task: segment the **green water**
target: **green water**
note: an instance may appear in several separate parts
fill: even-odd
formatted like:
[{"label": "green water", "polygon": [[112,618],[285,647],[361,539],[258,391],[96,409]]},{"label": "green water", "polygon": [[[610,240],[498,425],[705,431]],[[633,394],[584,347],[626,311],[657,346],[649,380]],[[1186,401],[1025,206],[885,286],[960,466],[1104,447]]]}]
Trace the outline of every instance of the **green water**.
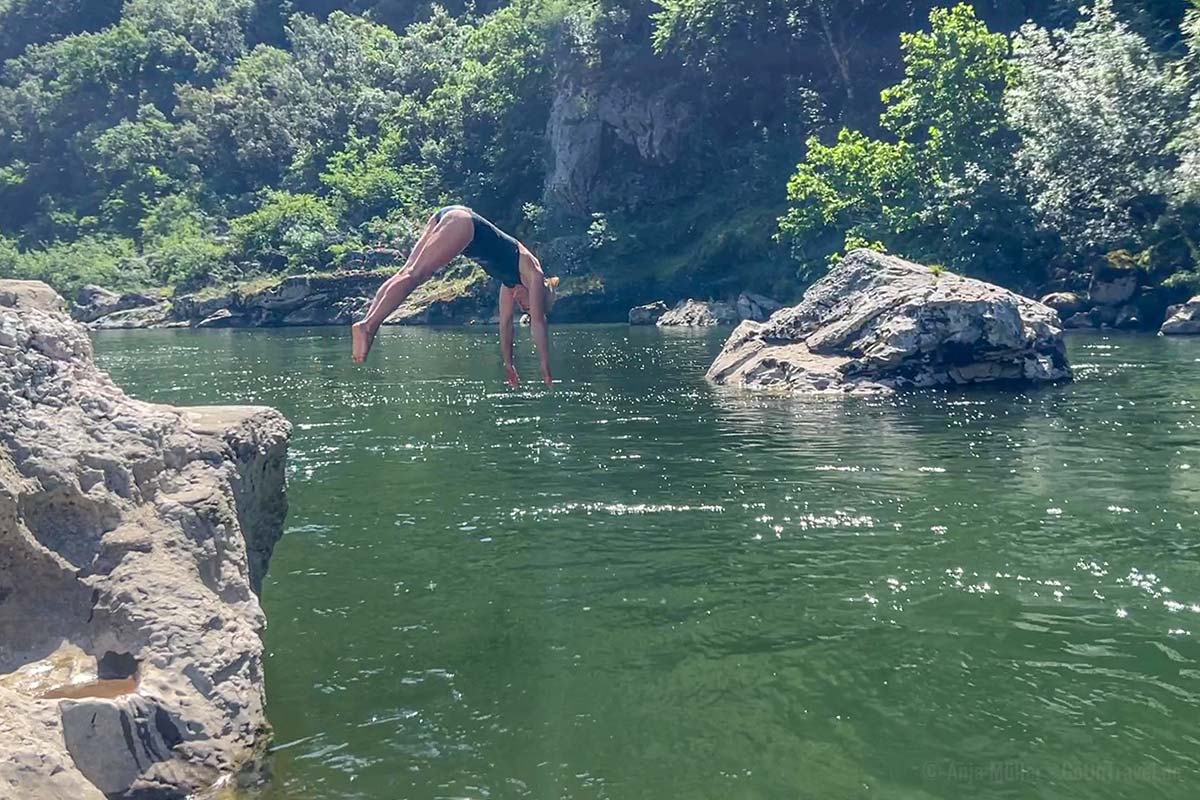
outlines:
[{"label": "green water", "polygon": [[354,369],[341,331],[131,332],[97,336],[101,364],[138,397],[174,403],[265,403],[282,409],[296,425],[290,465],[291,514],[266,582],[269,713],[277,734],[264,800],[345,798],[1193,798],[1200,786],[1200,342],[1129,336],[1072,338],[1076,384],[1022,394],[977,391],[880,401],[790,400],[743,396],[706,386],[701,374],[724,336],[564,325],[553,332],[559,388],[505,390],[493,330],[386,330],[370,366]]}]

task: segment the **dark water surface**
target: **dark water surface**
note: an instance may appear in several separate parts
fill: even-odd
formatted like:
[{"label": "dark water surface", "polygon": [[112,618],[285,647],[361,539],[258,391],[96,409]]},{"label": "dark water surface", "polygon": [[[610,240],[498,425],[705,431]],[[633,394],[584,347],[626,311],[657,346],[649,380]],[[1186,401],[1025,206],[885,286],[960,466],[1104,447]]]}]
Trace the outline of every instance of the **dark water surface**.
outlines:
[{"label": "dark water surface", "polygon": [[[706,386],[701,374],[724,337],[605,327],[561,327],[553,332],[559,386],[551,395],[534,382],[516,393],[505,389],[492,330],[385,330],[370,366],[353,368],[341,330],[128,332],[97,335],[101,363],[137,397],[178,404],[261,403],[279,407],[296,425],[290,465],[291,516],[266,581],[269,713],[278,738],[264,799],[385,798],[1194,798],[1200,789],[1200,342],[1129,336],[1072,338],[1077,384],[1021,394],[980,391],[877,401],[793,400],[744,396]],[[522,375],[538,373],[527,353]]]}]

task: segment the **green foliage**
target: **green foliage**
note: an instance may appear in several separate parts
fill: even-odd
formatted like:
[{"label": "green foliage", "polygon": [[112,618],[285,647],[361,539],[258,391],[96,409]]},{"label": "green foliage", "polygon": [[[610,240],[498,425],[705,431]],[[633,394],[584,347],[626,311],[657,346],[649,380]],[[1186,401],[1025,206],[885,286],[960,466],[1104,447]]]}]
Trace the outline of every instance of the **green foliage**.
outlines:
[{"label": "green foliage", "polygon": [[[856,245],[883,248],[1001,281],[1026,282],[1046,263],[1082,267],[1087,253],[1149,252],[1153,278],[1196,264],[1200,234],[1200,11],[1179,27],[1185,0],[1116,0],[1080,17],[1078,0],[980,1],[948,10],[937,0],[453,0],[438,5],[396,0],[0,0],[0,78],[0,269],[75,286],[86,277],[128,289],[139,283],[193,289],[255,275],[353,265],[362,246],[386,240],[407,248],[435,205],[464,201],[535,243],[569,235],[598,246],[573,249],[572,272],[599,274],[610,287],[656,281],[670,291],[780,287],[789,293]],[[1029,17],[1046,27],[1075,26],[1069,34],[1026,31],[1012,60],[1005,31]],[[771,238],[775,219],[802,267],[797,275]],[[571,197],[547,189],[567,172]],[[808,139],[807,157],[783,187]],[[927,17],[930,30],[904,36]]]},{"label": "green foliage", "polygon": [[269,271],[284,269],[311,273],[328,266],[331,258],[329,248],[340,239],[337,215],[328,201],[312,195],[283,192],[270,192],[257,210],[230,221],[234,258],[254,263]]},{"label": "green foliage", "polygon": [[128,239],[88,235],[71,242],[57,243],[43,250],[17,253],[12,240],[0,240],[0,277],[46,281],[68,295],[74,294],[83,285],[92,283],[116,289],[131,289],[150,285],[144,264],[138,260],[134,243]]},{"label": "green foliage", "polygon": [[1178,209],[1190,206],[1193,210],[1200,206],[1200,3],[1196,3],[1187,14],[1182,28],[1189,52],[1183,62],[1182,71],[1191,92],[1190,112],[1184,121],[1175,140],[1171,144],[1171,150],[1178,158],[1179,162],[1170,178],[1169,189],[1172,202]]},{"label": "green foliage", "polygon": [[991,33],[968,4],[934,11],[930,15],[931,31],[902,35],[905,80],[881,93],[886,107],[879,123],[896,141],[879,140],[857,131],[843,129],[832,147],[810,139],[808,156],[788,183],[789,210],[779,223],[782,235],[793,243],[793,252],[807,278],[818,274],[828,261],[829,238],[874,241],[912,258],[946,263],[958,272],[993,274],[998,260],[1008,266],[1010,279],[1020,279],[1028,267],[1024,200],[1008,176],[1016,139],[1005,124],[1002,99],[1012,73],[1005,36]]},{"label": "green foliage", "polygon": [[397,131],[388,131],[374,147],[366,138],[352,137],[344,149],[332,157],[320,179],[340,207],[342,217],[348,224],[356,226],[375,218],[384,218],[396,212],[414,214],[427,203],[427,199],[434,194],[437,183],[436,172],[431,168],[403,162],[404,140]]},{"label": "green foliage", "polygon": [[317,123],[317,100],[291,54],[273,47],[259,46],[235,66],[229,75],[210,88],[183,86],[179,91],[179,115],[187,123],[182,136],[192,158],[218,170],[221,182],[235,191],[274,185],[306,145]]},{"label": "green foliage", "polygon": [[189,288],[199,286],[212,279],[221,279],[229,274],[229,247],[224,238],[218,236],[214,221],[202,211],[193,199],[184,195],[173,195],[164,198],[151,209],[140,224],[142,243],[151,277],[155,285]]},{"label": "green foliage", "polygon": [[0,0],[0,62],[18,56],[29,46],[49,42],[70,34],[98,30],[116,21],[120,16],[123,0],[56,0],[52,3],[45,0]]},{"label": "green foliage", "polygon": [[1062,239],[1069,253],[1082,259],[1120,248],[1140,250],[1150,245],[1164,212],[1175,162],[1167,147],[1177,135],[1187,99],[1181,82],[1160,61],[1144,39],[1119,20],[1110,0],[1099,0],[1072,30],[1054,34],[1033,25],[1024,27],[1015,41],[1015,59],[1020,73],[1005,99],[1010,122],[1022,137],[1017,166],[1030,192],[1039,224]]},{"label": "green foliage", "polygon": [[912,146],[903,142],[894,144],[873,139],[857,131],[842,129],[834,146],[825,146],[815,139],[810,140],[808,156],[788,182],[787,193],[792,205],[780,222],[781,233],[793,242],[795,254],[802,264],[805,278],[811,280],[821,272],[820,264],[809,257],[813,240],[828,230],[841,232],[845,241],[884,241],[893,238],[892,231],[908,229],[919,194]]},{"label": "green foliage", "polygon": [[610,231],[608,220],[606,216],[602,213],[593,213],[591,222],[588,229],[589,246],[594,249],[603,247],[613,242],[617,241],[617,237]]}]

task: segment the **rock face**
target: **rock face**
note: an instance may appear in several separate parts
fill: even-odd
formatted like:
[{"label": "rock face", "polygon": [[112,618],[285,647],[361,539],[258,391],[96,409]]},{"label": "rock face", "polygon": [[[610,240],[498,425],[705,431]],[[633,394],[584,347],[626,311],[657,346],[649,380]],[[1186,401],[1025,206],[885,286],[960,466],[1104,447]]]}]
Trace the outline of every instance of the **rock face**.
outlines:
[{"label": "rock face", "polygon": [[762,295],[746,292],[739,296],[736,303],[736,309],[741,320],[765,321],[777,311],[783,308],[783,304]]},{"label": "rock face", "polygon": [[[636,186],[620,186],[628,170],[605,169],[614,158],[635,155],[639,163],[646,166],[669,164],[676,158],[686,137],[693,114],[672,85],[664,84],[647,94],[644,90],[648,84],[643,80],[636,85],[600,85],[595,83],[593,71],[585,70],[578,74],[568,69],[557,77],[546,133],[550,154],[550,163],[544,188],[545,200],[580,214],[596,206],[598,197],[614,193],[632,196],[640,194]],[[624,155],[617,143],[628,149]]]},{"label": "rock face", "polygon": [[[93,329],[173,327],[231,328],[347,325],[360,317],[386,276],[375,271],[290,276],[267,288],[246,293],[236,290],[209,298],[186,294],[168,302],[150,298],[152,305],[126,305],[126,298],[146,296],[119,295],[91,286],[92,296],[110,298],[93,302],[85,312],[77,304],[75,316]],[[387,320],[387,324],[458,324],[489,317],[495,310],[497,285],[472,267],[458,267],[454,276],[443,276],[422,286]]]},{"label": "rock face", "polygon": [[707,374],[716,383],[752,388],[777,388],[797,392],[887,392],[902,389],[1006,380],[1040,383],[1071,378],[1057,314],[1048,307],[991,284],[946,273],[937,273],[923,266],[866,250],[855,250],[807,292],[800,304],[775,313],[767,323],[744,322],[736,329]]},{"label": "rock face", "polygon": [[1085,310],[1088,306],[1087,300],[1079,294],[1074,292],[1054,292],[1043,297],[1040,302],[1056,311],[1063,317]]},{"label": "rock face", "polygon": [[738,312],[731,304],[720,302],[709,302],[690,299],[682,301],[658,319],[657,325],[661,327],[709,327],[736,324],[739,320]]},{"label": "rock face", "polygon": [[1118,272],[1110,270],[1097,270],[1093,277],[1089,290],[1089,299],[1092,304],[1099,306],[1118,306],[1126,304],[1132,299],[1138,288],[1139,284],[1138,273],[1133,270],[1125,270]]},{"label": "rock face", "polygon": [[91,344],[82,328],[67,317],[60,298],[42,284],[0,280],[0,632],[0,796],[34,800],[185,797],[251,762],[266,742],[261,633],[266,621],[256,596],[286,513],[284,466],[290,426],[277,412],[264,408],[179,408],[147,404],[128,397],[93,364]]},{"label": "rock face", "polygon": [[1171,307],[1168,311],[1168,317],[1161,327],[1159,332],[1165,335],[1195,335],[1200,334],[1200,296],[1196,296],[1183,305]]},{"label": "rock face", "polygon": [[[119,294],[95,285],[86,285],[78,292],[75,303],[71,309],[73,318],[81,322],[89,323],[108,316],[131,310],[152,307],[160,307],[165,311],[166,304],[161,298],[139,293],[131,293]],[[120,327],[115,324],[108,327]]]},{"label": "rock face", "polygon": [[665,302],[660,300],[655,302],[635,307],[630,310],[628,320],[630,325],[637,326],[644,326],[655,325],[661,317],[669,311]]}]

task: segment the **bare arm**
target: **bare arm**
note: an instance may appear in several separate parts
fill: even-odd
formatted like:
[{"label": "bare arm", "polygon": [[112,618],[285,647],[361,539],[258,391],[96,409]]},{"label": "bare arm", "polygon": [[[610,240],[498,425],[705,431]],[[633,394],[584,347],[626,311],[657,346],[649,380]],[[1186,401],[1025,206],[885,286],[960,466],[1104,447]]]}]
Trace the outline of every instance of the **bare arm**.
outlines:
[{"label": "bare arm", "polygon": [[511,288],[502,285],[499,296],[499,325],[502,356],[508,383],[515,388],[519,383],[519,378],[513,363],[513,354],[514,332],[513,324],[514,314],[514,301]]},{"label": "bare arm", "polygon": [[525,284],[529,292],[529,311],[532,337],[538,352],[543,380],[549,388],[553,383],[549,362],[549,339],[545,295],[544,276],[539,266],[530,270]]}]

